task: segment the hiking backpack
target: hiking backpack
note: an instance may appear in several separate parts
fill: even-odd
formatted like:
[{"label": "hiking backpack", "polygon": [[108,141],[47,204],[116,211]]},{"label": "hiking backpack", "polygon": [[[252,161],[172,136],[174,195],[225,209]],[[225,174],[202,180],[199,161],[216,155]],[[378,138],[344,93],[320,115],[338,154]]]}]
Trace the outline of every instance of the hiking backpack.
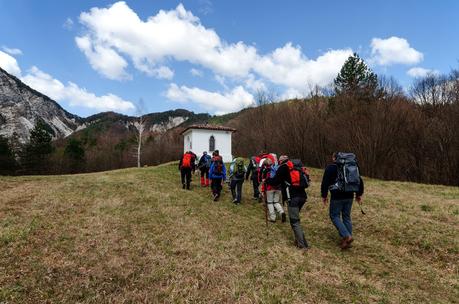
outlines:
[{"label": "hiking backpack", "polygon": [[353,153],[348,153],[338,152],[335,157],[336,158],[335,163],[337,167],[337,178],[335,184],[330,186],[330,190],[336,190],[344,192],[358,192],[360,187],[360,175],[356,157]]},{"label": "hiking backpack", "polygon": [[211,157],[208,155],[207,154],[205,161],[205,166],[208,170],[210,168],[211,164]]},{"label": "hiking backpack", "polygon": [[244,175],[246,171],[244,164],[244,160],[241,158],[236,158],[234,163],[233,172],[234,176],[239,178],[244,177]]},{"label": "hiking backpack", "polygon": [[221,175],[223,171],[223,161],[221,156],[215,156],[212,158],[212,162],[214,166],[214,172],[219,175]]},{"label": "hiking backpack", "polygon": [[183,156],[182,161],[182,168],[191,168],[192,156],[191,154],[187,153],[186,152]]},{"label": "hiking backpack", "polygon": [[303,165],[300,159],[295,159],[288,162],[287,165],[289,167],[290,171],[291,186],[296,187],[306,188],[309,187],[310,178],[309,177],[309,170],[305,167]]}]

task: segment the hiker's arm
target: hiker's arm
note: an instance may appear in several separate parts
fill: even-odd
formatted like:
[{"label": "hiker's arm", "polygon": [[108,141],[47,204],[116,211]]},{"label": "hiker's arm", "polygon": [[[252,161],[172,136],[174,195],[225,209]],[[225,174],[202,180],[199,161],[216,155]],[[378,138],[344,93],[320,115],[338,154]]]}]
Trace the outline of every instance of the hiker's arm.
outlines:
[{"label": "hiker's arm", "polygon": [[252,171],[252,166],[253,166],[252,162],[250,162],[247,168],[246,174],[245,175],[245,179],[248,180],[250,176],[250,172]]},{"label": "hiker's arm", "polygon": [[[330,184],[329,182],[330,176],[330,166],[327,166],[324,172],[323,178],[321,184],[321,197],[324,199],[326,199],[328,195],[328,192]],[[324,202],[325,204],[325,201]]]},{"label": "hiker's arm", "polygon": [[180,159],[178,167],[179,170],[181,170],[182,163],[182,159]]},{"label": "hiker's arm", "polygon": [[362,178],[360,176],[360,183],[359,190],[356,194],[356,200],[359,202],[361,202],[361,198],[364,192],[364,183]]}]

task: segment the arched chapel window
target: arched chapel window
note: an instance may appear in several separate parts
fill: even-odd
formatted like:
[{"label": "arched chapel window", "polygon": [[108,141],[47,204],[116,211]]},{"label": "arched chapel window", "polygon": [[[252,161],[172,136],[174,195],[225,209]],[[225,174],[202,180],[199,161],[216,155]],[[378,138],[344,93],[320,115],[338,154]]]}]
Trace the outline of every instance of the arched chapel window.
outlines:
[{"label": "arched chapel window", "polygon": [[215,151],[215,139],[213,135],[211,137],[210,135],[209,142],[209,152],[211,152]]}]

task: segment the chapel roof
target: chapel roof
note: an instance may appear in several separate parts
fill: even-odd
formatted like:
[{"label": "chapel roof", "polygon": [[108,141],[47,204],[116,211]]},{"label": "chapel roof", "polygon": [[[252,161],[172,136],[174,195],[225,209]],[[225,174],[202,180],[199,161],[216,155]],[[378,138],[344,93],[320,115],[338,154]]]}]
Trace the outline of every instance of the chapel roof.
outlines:
[{"label": "chapel roof", "polygon": [[228,127],[215,125],[203,124],[197,124],[189,126],[181,132],[182,135],[187,131],[191,129],[202,129],[220,131],[225,131],[236,132],[236,129]]}]

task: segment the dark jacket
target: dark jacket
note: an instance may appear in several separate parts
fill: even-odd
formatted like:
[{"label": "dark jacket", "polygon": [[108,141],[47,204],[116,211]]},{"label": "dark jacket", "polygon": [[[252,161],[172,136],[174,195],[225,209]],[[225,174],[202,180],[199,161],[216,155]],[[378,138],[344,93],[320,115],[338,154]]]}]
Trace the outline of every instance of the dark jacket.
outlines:
[{"label": "dark jacket", "polygon": [[255,157],[252,157],[247,168],[245,179],[248,180],[250,176],[250,178],[255,181],[258,180],[258,173],[257,166],[256,162]]},{"label": "dark jacket", "polygon": [[198,168],[201,170],[208,170],[210,169],[210,165],[208,168],[207,165],[210,161],[211,160],[211,156],[207,154],[203,155],[202,155],[200,159],[198,164]]},{"label": "dark jacket", "polygon": [[[287,165],[288,164],[283,164],[278,167],[276,174],[273,178],[268,178],[266,181],[267,184],[277,186],[281,186],[283,190],[284,189],[286,188],[286,182],[290,184],[291,184],[290,171],[290,170]],[[296,197],[306,198],[307,196],[305,189],[306,188],[291,186],[289,188],[291,198]]]},{"label": "dark jacket", "polygon": [[[321,185],[321,194],[322,198],[326,198],[328,194],[329,187],[335,183],[337,178],[337,164],[329,164],[325,169]],[[330,191],[331,195],[331,200],[351,199],[354,197],[354,193],[350,192],[345,192],[334,190],[335,191]],[[364,192],[364,184],[362,178],[360,178],[360,185],[359,190],[356,194],[356,196],[361,196]]]}]

